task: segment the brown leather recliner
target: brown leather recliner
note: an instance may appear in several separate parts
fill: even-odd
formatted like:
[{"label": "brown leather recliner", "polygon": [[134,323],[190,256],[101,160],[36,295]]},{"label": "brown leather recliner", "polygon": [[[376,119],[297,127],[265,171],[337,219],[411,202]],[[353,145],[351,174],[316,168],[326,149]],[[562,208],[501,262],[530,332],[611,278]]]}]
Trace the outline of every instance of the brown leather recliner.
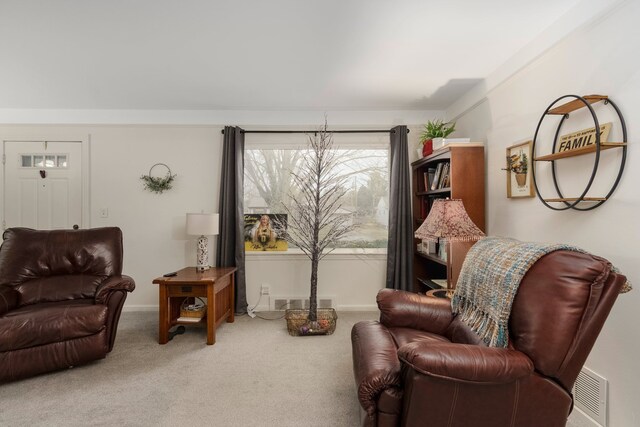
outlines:
[{"label": "brown leather recliner", "polygon": [[132,278],[121,275],[123,258],[122,233],[118,227],[82,230],[37,231],[25,228],[10,228],[5,231],[0,249],[0,383],[6,382],[37,374],[78,365],[102,358],[112,349],[121,312],[127,294],[136,287]]},{"label": "brown leather recliner", "polygon": [[546,427],[565,426],[573,405],[571,389],[626,279],[612,271],[610,263],[599,257],[571,251],[557,251],[544,256],[531,267],[523,279],[513,304],[509,323],[510,343],[508,348],[488,348],[473,331],[452,314],[449,300],[387,289],[380,291],[377,300],[381,313],[380,321],[360,322],[352,330],[353,362],[358,395],[363,411],[363,426],[443,426],[458,427],[489,426]]}]

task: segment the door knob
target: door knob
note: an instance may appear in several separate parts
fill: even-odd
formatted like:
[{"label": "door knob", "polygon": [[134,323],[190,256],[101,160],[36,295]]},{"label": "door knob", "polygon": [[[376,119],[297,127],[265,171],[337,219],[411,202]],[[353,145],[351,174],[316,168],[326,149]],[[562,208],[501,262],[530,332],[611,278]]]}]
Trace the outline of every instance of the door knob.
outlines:
[{"label": "door knob", "polygon": [[74,224],[73,227],[74,230],[78,230],[79,228],[80,227],[76,224]]},{"label": "door knob", "polygon": [[42,179],[43,177],[43,179],[46,178],[46,171],[44,170],[40,170],[39,173]]}]

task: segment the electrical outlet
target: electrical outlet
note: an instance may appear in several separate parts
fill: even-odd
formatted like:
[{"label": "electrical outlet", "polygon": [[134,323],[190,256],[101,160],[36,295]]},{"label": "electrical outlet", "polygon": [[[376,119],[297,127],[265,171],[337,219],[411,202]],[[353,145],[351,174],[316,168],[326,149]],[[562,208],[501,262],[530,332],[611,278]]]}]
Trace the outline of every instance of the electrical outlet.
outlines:
[{"label": "electrical outlet", "polygon": [[99,214],[101,218],[108,218],[109,215],[108,208],[102,208],[99,210]]},{"label": "electrical outlet", "polygon": [[261,284],[261,295],[268,295],[270,294],[270,290],[268,285],[263,284],[262,286]]}]

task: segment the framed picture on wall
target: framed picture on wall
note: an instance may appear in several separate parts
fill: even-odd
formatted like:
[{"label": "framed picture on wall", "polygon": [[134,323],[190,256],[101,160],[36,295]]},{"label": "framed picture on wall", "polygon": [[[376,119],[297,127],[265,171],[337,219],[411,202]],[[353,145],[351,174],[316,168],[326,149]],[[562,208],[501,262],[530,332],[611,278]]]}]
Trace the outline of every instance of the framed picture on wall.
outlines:
[{"label": "framed picture on wall", "polygon": [[532,141],[526,141],[526,142],[511,146],[506,149],[507,175],[507,198],[526,198],[535,196],[532,175],[532,165],[531,161],[532,155]]}]

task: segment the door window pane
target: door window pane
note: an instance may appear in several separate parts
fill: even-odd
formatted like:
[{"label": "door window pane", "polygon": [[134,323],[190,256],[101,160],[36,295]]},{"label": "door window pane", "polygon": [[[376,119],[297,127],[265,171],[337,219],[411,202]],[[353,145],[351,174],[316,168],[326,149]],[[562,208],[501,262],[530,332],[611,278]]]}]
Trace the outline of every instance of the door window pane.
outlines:
[{"label": "door window pane", "polygon": [[34,167],[59,168],[67,168],[69,159],[67,154],[61,155],[62,154],[57,154],[52,155],[48,154],[32,154],[26,155],[22,154],[24,155],[20,155],[20,166],[25,168]]}]

